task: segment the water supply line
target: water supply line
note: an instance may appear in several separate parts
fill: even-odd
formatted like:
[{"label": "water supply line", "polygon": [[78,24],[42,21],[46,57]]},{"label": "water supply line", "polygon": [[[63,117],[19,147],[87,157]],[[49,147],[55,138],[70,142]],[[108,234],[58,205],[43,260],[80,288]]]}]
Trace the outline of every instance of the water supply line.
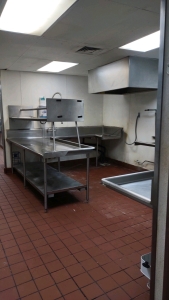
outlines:
[{"label": "water supply line", "polygon": [[137,130],[138,120],[140,117],[140,112],[139,112],[136,118],[135,125],[135,138],[134,142],[130,143],[127,143],[125,140],[125,144],[129,145],[133,145],[137,140]]}]

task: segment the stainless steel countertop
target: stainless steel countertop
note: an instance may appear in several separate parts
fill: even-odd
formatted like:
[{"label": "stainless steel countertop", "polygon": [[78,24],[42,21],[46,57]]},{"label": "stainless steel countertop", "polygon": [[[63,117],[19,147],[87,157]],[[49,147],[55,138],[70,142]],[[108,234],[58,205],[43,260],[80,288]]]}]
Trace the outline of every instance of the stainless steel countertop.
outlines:
[{"label": "stainless steel countertop", "polygon": [[55,148],[56,150],[54,151],[53,141],[48,138],[27,137],[29,138],[7,138],[8,142],[18,146],[26,150],[34,153],[44,158],[51,158],[60,157],[68,155],[85,154],[89,153],[90,152],[95,149],[94,147],[81,144],[81,149],[77,143],[72,142],[64,140],[56,140],[55,144]]}]

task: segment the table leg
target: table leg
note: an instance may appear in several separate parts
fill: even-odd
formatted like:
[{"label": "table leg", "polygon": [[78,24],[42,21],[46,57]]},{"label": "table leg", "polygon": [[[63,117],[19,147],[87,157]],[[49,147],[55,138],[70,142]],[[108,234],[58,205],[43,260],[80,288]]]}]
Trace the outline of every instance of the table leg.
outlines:
[{"label": "table leg", "polygon": [[26,187],[26,168],[25,155],[25,148],[23,151],[23,169],[24,183],[24,187]]},{"label": "table leg", "polygon": [[100,138],[96,137],[96,168],[98,165],[98,151],[99,143],[99,139]]},{"label": "table leg", "polygon": [[86,180],[86,200],[88,203],[89,199],[89,154],[87,154],[87,165]]},{"label": "table leg", "polygon": [[14,173],[13,166],[13,161],[12,148],[12,143],[10,143],[10,153],[11,159],[11,163],[12,175]]},{"label": "table leg", "polygon": [[44,159],[44,204],[45,212],[47,212],[47,168],[46,159]]},{"label": "table leg", "polygon": [[75,121],[76,128],[78,140],[79,148],[81,148],[80,139],[79,132],[77,124],[77,121]]},{"label": "table leg", "polygon": [[58,157],[58,172],[60,172],[60,157]]}]

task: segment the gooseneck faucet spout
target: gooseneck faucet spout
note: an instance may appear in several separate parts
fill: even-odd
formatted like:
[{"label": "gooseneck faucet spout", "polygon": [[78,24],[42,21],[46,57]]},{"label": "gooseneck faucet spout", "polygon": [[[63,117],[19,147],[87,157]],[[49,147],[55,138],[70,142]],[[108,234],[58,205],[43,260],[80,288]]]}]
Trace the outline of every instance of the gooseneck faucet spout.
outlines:
[{"label": "gooseneck faucet spout", "polygon": [[55,98],[53,97],[57,94],[60,95],[60,96],[62,100],[62,96],[61,93],[57,92],[53,94],[52,98]]}]

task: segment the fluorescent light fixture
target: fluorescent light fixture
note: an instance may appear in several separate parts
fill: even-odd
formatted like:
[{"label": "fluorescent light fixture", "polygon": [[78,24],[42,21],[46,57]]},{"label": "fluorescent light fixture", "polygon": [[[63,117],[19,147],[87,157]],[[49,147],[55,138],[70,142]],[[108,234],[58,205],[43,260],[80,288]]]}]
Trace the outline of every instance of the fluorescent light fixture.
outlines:
[{"label": "fluorescent light fixture", "polygon": [[0,30],[29,34],[36,35],[40,36],[67,10],[78,0],[7,0],[7,1],[0,18]]},{"label": "fluorescent light fixture", "polygon": [[79,64],[75,63],[65,62],[55,61],[54,61],[50,63],[37,70],[37,71],[48,72],[60,72],[64,70],[72,67]]},{"label": "fluorescent light fixture", "polygon": [[121,47],[119,48],[122,49],[123,49],[135,51],[146,52],[154,49],[159,48],[160,42],[160,31],[158,31],[156,32],[151,34],[137,40],[125,45]]}]

